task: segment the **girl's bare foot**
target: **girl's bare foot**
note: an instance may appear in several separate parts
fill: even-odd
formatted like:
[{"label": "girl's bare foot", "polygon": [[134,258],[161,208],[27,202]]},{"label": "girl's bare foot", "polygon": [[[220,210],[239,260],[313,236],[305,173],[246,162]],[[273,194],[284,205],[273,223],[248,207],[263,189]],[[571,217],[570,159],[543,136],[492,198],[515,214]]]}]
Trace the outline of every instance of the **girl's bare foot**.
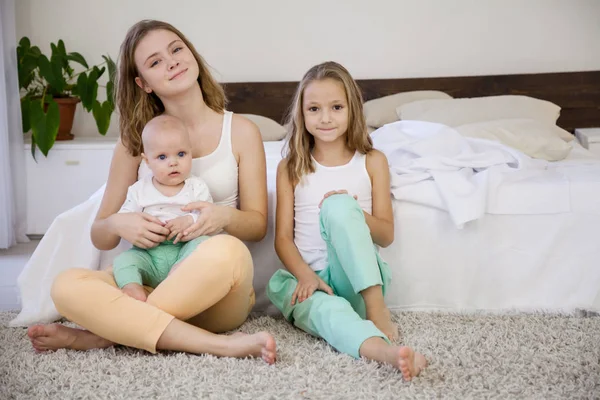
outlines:
[{"label": "girl's bare foot", "polygon": [[269,364],[273,364],[276,360],[276,344],[274,338],[267,332],[261,332],[254,334],[246,334],[241,332],[237,332],[229,336],[231,342],[228,351],[228,356],[241,358],[249,356],[254,357],[260,357]]},{"label": "girl's bare foot", "polygon": [[405,380],[409,381],[416,376],[426,367],[427,363],[425,358],[422,354],[415,352],[409,347],[403,346],[402,347],[392,346],[393,350],[390,351],[391,360],[396,364],[394,366],[401,371]]},{"label": "girl's bare foot", "polygon": [[131,297],[140,301],[145,302],[147,298],[147,295],[145,291],[142,286],[142,285],[135,283],[129,283],[122,288],[122,292]]},{"label": "girl's bare foot", "polygon": [[49,325],[36,325],[29,328],[27,334],[36,352],[52,351],[65,348],[65,349],[86,350],[97,348],[106,348],[112,346],[113,343],[94,334],[88,331],[79,329],[72,328],[59,324],[53,324]]},{"label": "girl's bare foot", "polygon": [[372,337],[363,342],[360,348],[360,355],[370,359],[388,364],[399,370],[402,374],[404,379],[409,381],[416,376],[426,367],[427,363],[426,359],[422,354],[414,352],[410,347],[402,346],[391,346],[379,337]]},{"label": "girl's bare foot", "polygon": [[384,307],[375,307],[372,309],[367,309],[367,319],[373,322],[379,330],[387,336],[390,341],[394,341],[398,339],[399,335],[398,332],[398,328],[396,324],[392,322],[391,313],[387,307],[383,306]]}]

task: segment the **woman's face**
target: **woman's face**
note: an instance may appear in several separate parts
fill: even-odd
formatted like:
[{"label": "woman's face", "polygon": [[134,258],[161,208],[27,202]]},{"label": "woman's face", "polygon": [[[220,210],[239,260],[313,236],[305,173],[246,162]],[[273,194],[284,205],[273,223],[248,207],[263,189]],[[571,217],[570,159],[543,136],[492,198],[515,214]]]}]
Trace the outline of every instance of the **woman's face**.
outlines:
[{"label": "woman's face", "polygon": [[168,30],[159,29],[149,32],[138,44],[134,54],[134,59],[140,76],[136,78],[136,83],[148,93],[154,92],[160,97],[171,97],[182,93],[197,83],[199,72],[198,64],[191,51],[176,34]]}]

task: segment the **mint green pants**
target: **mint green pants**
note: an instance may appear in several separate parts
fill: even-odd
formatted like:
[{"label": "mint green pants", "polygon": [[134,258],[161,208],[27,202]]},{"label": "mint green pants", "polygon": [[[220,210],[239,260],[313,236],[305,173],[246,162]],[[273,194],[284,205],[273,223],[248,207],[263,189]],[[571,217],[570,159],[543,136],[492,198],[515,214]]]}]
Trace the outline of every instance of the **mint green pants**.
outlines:
[{"label": "mint green pants", "polygon": [[176,244],[169,240],[165,241],[154,248],[144,249],[135,246],[125,251],[115,258],[113,265],[113,272],[115,281],[120,289],[130,283],[135,283],[155,288],[167,277],[173,266],[180,262],[195,250],[198,245],[209,238],[209,236],[202,236],[187,242],[179,242]]},{"label": "mint green pants", "polygon": [[267,288],[267,296],[289,321],[299,328],[313,335],[324,339],[337,350],[359,359],[359,348],[365,340],[372,337],[380,337],[389,343],[388,339],[370,320],[365,320],[366,314],[365,304],[360,292],[369,287],[380,284],[384,293],[391,280],[391,272],[386,262],[381,259],[374,245],[362,210],[356,200],[348,195],[339,194],[329,197],[323,202],[320,214],[320,225],[321,235],[327,244],[328,254],[328,267],[318,272],[319,277],[325,281],[333,290],[335,295],[331,296],[321,291],[315,291],[313,295],[301,303],[291,304],[292,295],[297,285],[297,279],[288,271],[278,270],[269,281]]}]

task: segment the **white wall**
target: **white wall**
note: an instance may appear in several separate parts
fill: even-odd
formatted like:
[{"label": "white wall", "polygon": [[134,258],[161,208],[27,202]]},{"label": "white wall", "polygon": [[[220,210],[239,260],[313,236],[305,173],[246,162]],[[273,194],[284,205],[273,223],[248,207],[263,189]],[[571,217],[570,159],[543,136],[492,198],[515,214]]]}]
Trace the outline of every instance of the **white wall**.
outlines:
[{"label": "white wall", "polygon": [[[108,53],[116,59],[120,43],[129,27],[142,18],[164,19],[182,30],[215,69],[220,80],[225,82],[298,80],[311,65],[327,60],[335,60],[345,65],[356,78],[387,78],[477,75],[593,70],[600,70],[600,53],[598,43],[600,36],[600,0],[309,0],[298,1],[264,0],[195,1],[191,0],[19,0],[16,4],[18,37],[26,35],[44,50],[49,48],[49,41],[64,40],[68,51],[79,51],[91,62],[101,62],[101,54]],[[75,134],[96,135],[92,116],[78,111],[74,128]],[[112,124],[110,133],[116,134],[116,124]]]}]

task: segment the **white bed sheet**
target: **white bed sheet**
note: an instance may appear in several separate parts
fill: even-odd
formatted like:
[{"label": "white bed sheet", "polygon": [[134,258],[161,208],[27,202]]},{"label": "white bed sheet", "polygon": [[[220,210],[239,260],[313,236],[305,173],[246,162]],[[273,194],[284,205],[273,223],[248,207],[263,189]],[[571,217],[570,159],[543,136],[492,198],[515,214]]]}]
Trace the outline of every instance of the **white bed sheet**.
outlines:
[{"label": "white bed sheet", "polygon": [[[596,168],[581,165],[582,161],[600,160],[573,141],[573,150],[566,160],[553,164],[567,172],[571,189],[571,212],[547,215],[486,215],[461,229],[457,229],[446,212],[435,208],[394,200],[395,242],[380,252],[393,269],[393,279],[386,300],[391,309],[409,309],[494,310],[521,309],[571,310],[577,307],[600,310],[600,177]],[[89,231],[104,190],[103,186],[85,202],[56,218],[18,279],[22,304],[22,311],[10,325],[19,327],[59,319],[50,297],[50,286],[56,275],[66,268],[74,266],[91,269],[103,268],[111,264],[113,257],[129,245],[122,243],[117,249],[107,252],[96,251],[89,238]],[[277,313],[265,295],[266,283],[276,270],[283,267],[273,248],[276,204],[275,191],[276,170],[284,144],[280,142],[264,142],[266,155],[269,204],[269,226],[267,236],[259,243],[249,243],[255,266],[256,312]]]}]

